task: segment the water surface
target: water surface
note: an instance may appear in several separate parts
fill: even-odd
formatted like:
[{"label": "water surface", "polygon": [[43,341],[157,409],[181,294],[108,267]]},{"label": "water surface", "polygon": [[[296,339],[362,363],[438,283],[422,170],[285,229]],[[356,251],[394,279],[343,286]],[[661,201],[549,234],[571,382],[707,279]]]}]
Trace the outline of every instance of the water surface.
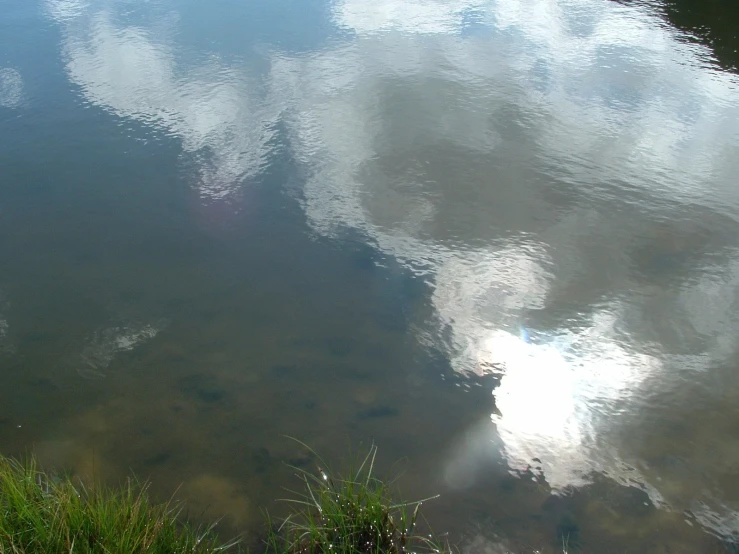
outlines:
[{"label": "water surface", "polygon": [[192,2],[187,0],[50,0],[38,2],[5,1],[0,25],[0,446],[9,455],[35,450],[45,463],[114,482],[130,472],[150,477],[162,498],[178,486],[197,517],[221,517],[224,531],[257,535],[261,513],[291,480],[284,462],[309,465],[304,453],[283,435],[297,436],[334,460],[359,443],[377,442],[387,474],[405,469],[400,482],[408,497],[443,496],[426,510],[436,529],[449,532],[465,551],[557,552],[564,541],[584,552],[721,552],[739,541],[739,202],[739,83],[733,3],[481,0]]}]

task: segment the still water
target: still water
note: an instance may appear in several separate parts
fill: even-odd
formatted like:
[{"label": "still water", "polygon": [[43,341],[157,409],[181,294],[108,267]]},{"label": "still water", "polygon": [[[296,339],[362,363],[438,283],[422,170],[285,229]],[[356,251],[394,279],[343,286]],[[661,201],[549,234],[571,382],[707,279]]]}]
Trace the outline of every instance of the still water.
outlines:
[{"label": "still water", "polygon": [[131,473],[152,478],[155,494],[165,498],[178,487],[194,518],[222,518],[223,532],[257,536],[262,507],[279,511],[283,487],[293,485],[286,463],[305,463],[304,453],[283,435],[298,437],[332,460],[374,440],[386,475],[399,474],[406,497],[442,496],[425,507],[428,519],[466,552],[561,552],[563,539],[581,552],[730,552],[739,542],[739,105],[737,5],[733,1],[487,0],[45,0],[1,0],[0,5],[0,452],[15,455],[34,450],[45,464],[114,482]]}]

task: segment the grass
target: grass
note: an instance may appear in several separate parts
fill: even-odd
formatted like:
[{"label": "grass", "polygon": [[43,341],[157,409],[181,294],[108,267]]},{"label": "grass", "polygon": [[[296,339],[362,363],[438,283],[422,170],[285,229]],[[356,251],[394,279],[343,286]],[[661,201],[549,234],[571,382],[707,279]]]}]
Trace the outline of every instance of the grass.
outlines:
[{"label": "grass", "polygon": [[[112,489],[99,485],[87,486],[66,476],[58,476],[41,471],[33,457],[22,462],[0,456],[0,554],[209,554],[235,550],[236,543],[220,544],[211,528],[195,528],[179,520],[180,508],[172,503],[154,503],[149,500],[146,485],[130,479],[122,486]],[[344,476],[330,474],[325,463],[314,453],[321,464],[315,474],[294,467],[304,489],[289,500],[292,513],[277,526],[268,518],[269,529],[265,546],[266,554],[450,554],[450,548],[440,540],[418,533],[419,510],[422,502],[393,503],[388,485],[374,475],[377,450],[375,446]]]},{"label": "grass", "polygon": [[56,477],[39,471],[34,458],[21,462],[0,456],[0,554],[206,554],[227,551],[234,545],[219,545],[210,528],[198,529],[178,521],[179,511],[173,503],[155,504],[148,499],[146,486],[131,480],[118,489],[110,489],[99,486],[86,487],[81,483],[75,483],[68,477]]},{"label": "grass", "polygon": [[279,526],[270,525],[267,549],[270,554],[380,554],[449,553],[449,547],[439,540],[427,535],[415,534],[421,501],[402,503],[394,503],[391,497],[389,486],[374,476],[374,467],[377,450],[373,445],[366,456],[343,476],[332,476],[325,463],[311,450],[322,465],[315,474],[296,468],[297,476],[304,486],[303,492],[294,492],[295,498],[287,499],[293,508],[292,512]]}]

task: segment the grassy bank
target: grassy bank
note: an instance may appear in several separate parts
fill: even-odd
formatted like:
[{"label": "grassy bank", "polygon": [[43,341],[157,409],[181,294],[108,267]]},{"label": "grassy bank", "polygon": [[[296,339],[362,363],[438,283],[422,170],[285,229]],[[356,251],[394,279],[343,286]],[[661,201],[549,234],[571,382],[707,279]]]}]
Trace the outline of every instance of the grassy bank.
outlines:
[{"label": "grassy bank", "polygon": [[86,487],[81,483],[75,483],[69,477],[51,475],[40,471],[33,459],[21,462],[0,456],[0,554],[124,553],[129,554],[205,554],[223,552],[229,546],[219,544],[210,529],[198,529],[178,521],[179,511],[170,503],[152,503],[148,497],[146,487],[130,480],[117,490],[100,486]]},{"label": "grassy bank", "polygon": [[394,503],[389,486],[373,475],[377,449],[373,446],[365,457],[347,471],[333,475],[324,461],[314,453],[320,464],[316,474],[296,468],[297,476],[302,485],[301,490],[292,492],[291,498],[286,499],[293,507],[293,512],[278,525],[271,525],[268,541],[268,551],[279,554],[392,554],[449,552],[447,545],[431,536],[417,533],[421,501],[406,503]]},{"label": "grassy bank", "polygon": [[[202,554],[240,551],[238,543],[220,543],[211,528],[196,528],[180,520],[180,510],[176,504],[151,502],[147,494],[147,487],[130,479],[116,490],[98,485],[87,486],[66,476],[59,476],[41,471],[32,458],[22,462],[0,456],[0,554]],[[345,473],[331,474],[323,460],[315,473],[295,468],[301,490],[294,492],[287,501],[293,509],[288,517],[276,523],[267,516],[268,532],[263,550],[269,554],[396,554],[449,551],[442,542],[417,534],[420,502],[394,504],[388,485],[374,476],[376,448],[372,447],[367,455]]]}]

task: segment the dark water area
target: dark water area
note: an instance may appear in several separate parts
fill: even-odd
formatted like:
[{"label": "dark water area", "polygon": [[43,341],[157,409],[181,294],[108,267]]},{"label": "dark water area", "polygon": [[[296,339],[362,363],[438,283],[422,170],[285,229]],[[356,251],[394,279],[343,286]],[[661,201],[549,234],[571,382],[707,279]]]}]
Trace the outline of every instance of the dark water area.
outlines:
[{"label": "dark water area", "polygon": [[655,9],[663,12],[669,23],[685,33],[684,39],[701,43],[709,47],[715,57],[716,62],[726,69],[735,72],[739,69],[739,26],[737,22],[739,18],[739,3],[720,0],[671,0],[667,1],[655,1],[648,4]]},{"label": "dark water area", "polygon": [[424,506],[428,520],[466,553],[541,552],[648,553],[736,552],[739,539],[739,84],[735,1],[481,0],[297,0],[197,2],[189,0],[1,0],[0,5],[0,452],[12,456],[34,451],[45,465],[114,483],[132,473],[152,480],[154,494],[165,499],[176,489],[195,519],[220,519],[222,533],[259,537],[263,507],[279,514],[284,488],[296,486],[287,463],[310,468],[311,461],[292,435],[335,462],[375,441],[381,475],[396,476],[406,498],[441,497]]}]

